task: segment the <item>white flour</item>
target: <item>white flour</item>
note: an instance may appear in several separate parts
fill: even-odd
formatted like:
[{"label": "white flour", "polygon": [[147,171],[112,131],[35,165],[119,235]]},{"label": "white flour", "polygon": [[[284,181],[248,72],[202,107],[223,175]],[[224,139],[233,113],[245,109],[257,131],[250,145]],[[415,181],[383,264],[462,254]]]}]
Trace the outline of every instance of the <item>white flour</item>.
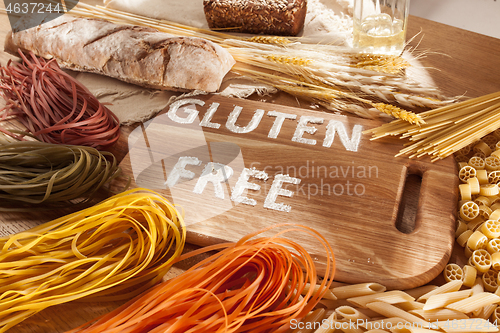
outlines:
[{"label": "white flour", "polygon": [[308,8],[304,28],[301,36],[306,38],[306,42],[336,44],[345,44],[351,36],[352,32],[352,16],[353,0],[308,0],[307,7]]}]

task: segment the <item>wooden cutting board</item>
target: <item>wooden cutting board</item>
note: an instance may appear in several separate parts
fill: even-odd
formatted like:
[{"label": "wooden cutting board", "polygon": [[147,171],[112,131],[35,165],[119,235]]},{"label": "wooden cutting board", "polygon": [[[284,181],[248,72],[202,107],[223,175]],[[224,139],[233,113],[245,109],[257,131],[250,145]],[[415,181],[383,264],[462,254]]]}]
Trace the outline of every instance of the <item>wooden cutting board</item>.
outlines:
[{"label": "wooden cutting board", "polygon": [[[152,189],[161,193],[184,209],[189,242],[202,246],[225,241],[236,241],[248,233],[281,223],[294,223],[306,225],[318,231],[330,242],[336,256],[336,280],[352,283],[374,281],[395,289],[407,289],[427,283],[440,273],[448,261],[454,240],[454,225],[458,192],[458,181],[455,163],[451,158],[436,163],[394,157],[405,142],[395,138],[370,142],[370,136],[361,132],[380,124],[373,121],[253,101],[211,96],[180,99],[158,116],[137,128],[129,136],[129,152],[121,164],[125,174],[130,175],[134,186]],[[302,233],[286,235],[306,247],[321,266],[324,251],[314,238]]]}]

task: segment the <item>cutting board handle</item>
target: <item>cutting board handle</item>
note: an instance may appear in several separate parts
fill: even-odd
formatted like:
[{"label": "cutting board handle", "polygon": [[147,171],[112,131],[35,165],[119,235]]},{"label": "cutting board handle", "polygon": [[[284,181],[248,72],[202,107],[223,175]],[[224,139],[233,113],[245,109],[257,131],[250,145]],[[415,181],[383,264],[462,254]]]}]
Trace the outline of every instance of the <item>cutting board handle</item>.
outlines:
[{"label": "cutting board handle", "polygon": [[[413,160],[409,160],[405,167],[406,171],[404,188],[400,205],[401,208],[408,203],[403,201],[405,196],[410,197],[412,196],[418,200],[414,223],[414,227],[412,233],[416,233],[423,228],[430,230],[441,231],[454,234],[454,229],[450,230],[448,221],[443,221],[443,218],[455,221],[457,215],[446,213],[438,206],[443,202],[453,202],[457,203],[458,197],[458,190],[459,180],[457,170],[453,173],[441,171],[429,168],[428,164],[425,164],[420,161]],[[417,176],[422,180],[420,186],[415,184]],[[457,208],[455,203],[455,207],[452,211],[456,212]],[[414,195],[418,189],[420,193]],[[428,212],[438,212],[433,214]],[[413,175],[413,180],[410,179]]]}]

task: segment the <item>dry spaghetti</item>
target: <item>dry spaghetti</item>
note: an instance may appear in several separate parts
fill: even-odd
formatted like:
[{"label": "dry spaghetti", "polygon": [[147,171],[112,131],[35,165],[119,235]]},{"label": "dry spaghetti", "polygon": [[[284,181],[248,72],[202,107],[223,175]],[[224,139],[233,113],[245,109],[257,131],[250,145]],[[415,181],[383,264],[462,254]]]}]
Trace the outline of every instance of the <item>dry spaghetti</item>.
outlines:
[{"label": "dry spaghetti", "polygon": [[82,146],[59,145],[32,141],[20,141],[0,145],[0,210],[32,209],[34,204],[67,204],[76,199],[80,199],[78,203],[86,201],[92,197],[94,193],[119,174],[120,169],[114,155],[108,152],[100,152],[93,148]]},{"label": "dry spaghetti", "polygon": [[103,297],[107,300],[130,299],[160,281],[184,248],[186,232],[183,220],[174,206],[157,193],[141,189],[135,189],[114,196],[93,207],[60,218],[23,232],[0,239],[0,332],[4,332],[28,317],[48,307],[86,297],[92,299]]},{"label": "dry spaghetti", "polygon": [[[60,69],[55,59],[47,61],[30,53],[30,59],[19,50],[23,63],[9,61],[7,65],[0,68],[0,87],[3,91],[3,96],[6,102],[6,107],[0,110],[0,121],[12,117],[19,120],[28,132],[42,141],[52,143],[103,147],[111,145],[118,140],[120,131],[118,118],[107,108],[100,103],[84,86]],[[18,135],[7,129],[0,127],[0,131],[18,139],[22,139],[23,135]]]},{"label": "dry spaghetti", "polygon": [[473,143],[500,128],[500,92],[498,92],[423,112],[419,114],[426,123],[419,126],[409,124],[400,120],[396,120],[365,132],[373,134],[372,140],[384,137],[401,135],[402,138],[409,138],[410,142],[395,156],[407,155],[411,158],[416,158],[428,155],[435,161],[446,157]]},{"label": "dry spaghetti", "polygon": [[[267,228],[246,236],[236,243],[219,244],[185,254],[179,260],[212,250],[222,250],[195,265],[182,274],[155,287],[143,295],[102,317],[93,323],[89,323],[71,331],[84,333],[139,332],[185,333],[190,332],[283,332],[288,330],[292,319],[299,320],[307,315],[330,289],[335,269],[333,253],[329,244],[319,233],[308,227],[289,224],[284,224]],[[319,283],[314,259],[302,246],[281,236],[292,231],[297,232],[301,235],[307,234],[319,242],[325,249],[326,268],[323,280]],[[274,236],[255,238],[258,234],[280,226],[287,226],[291,229],[277,232]]]}]

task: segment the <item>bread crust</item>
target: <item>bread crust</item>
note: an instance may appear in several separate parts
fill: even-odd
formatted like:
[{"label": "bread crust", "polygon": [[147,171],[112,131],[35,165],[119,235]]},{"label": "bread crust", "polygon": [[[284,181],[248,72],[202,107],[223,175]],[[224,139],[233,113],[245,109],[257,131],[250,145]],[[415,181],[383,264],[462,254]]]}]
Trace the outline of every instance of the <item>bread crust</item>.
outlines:
[{"label": "bread crust", "polygon": [[225,75],[235,62],[231,55],[222,47],[204,39],[188,37],[178,37],[149,28],[136,26],[118,25],[99,19],[89,19],[64,15],[48,22],[41,21],[35,28],[19,31],[13,30],[6,40],[7,51],[13,52],[16,47],[33,52],[37,55],[46,58],[55,58],[61,67],[79,71],[98,73],[131,83],[150,88],[160,89],[217,91]]},{"label": "bread crust", "polygon": [[203,0],[206,21],[211,29],[225,29],[232,32],[240,32],[256,34],[279,35],[295,36],[303,29],[307,8],[306,0]]}]

